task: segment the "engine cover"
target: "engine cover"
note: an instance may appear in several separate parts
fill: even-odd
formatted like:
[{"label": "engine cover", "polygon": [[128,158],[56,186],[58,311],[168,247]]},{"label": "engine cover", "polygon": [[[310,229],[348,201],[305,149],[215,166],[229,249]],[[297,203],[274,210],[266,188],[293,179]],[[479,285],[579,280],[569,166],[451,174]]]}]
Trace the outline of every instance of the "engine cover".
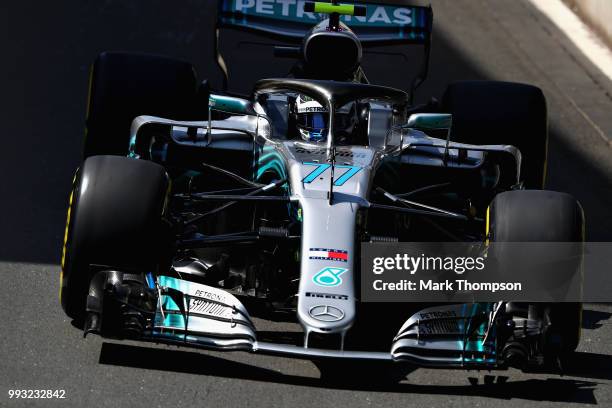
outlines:
[{"label": "engine cover", "polygon": [[302,46],[304,62],[308,71],[313,72],[320,73],[325,76],[329,76],[348,75],[354,72],[360,64],[362,57],[362,49],[361,44],[356,35],[345,25],[341,24],[340,31],[329,31],[327,28],[328,20],[324,20],[312,29],[310,34],[306,36]]}]

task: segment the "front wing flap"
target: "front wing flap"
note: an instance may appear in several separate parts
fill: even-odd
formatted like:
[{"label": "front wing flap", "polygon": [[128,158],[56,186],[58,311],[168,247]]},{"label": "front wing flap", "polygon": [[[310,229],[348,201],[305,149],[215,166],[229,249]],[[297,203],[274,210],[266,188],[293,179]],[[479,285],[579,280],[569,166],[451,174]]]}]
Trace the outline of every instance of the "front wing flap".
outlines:
[{"label": "front wing flap", "polygon": [[[506,368],[500,353],[504,346],[505,338],[497,333],[498,317],[504,306],[504,302],[442,305],[421,310],[405,322],[394,339],[390,352],[359,351],[313,348],[297,345],[258,342],[256,328],[248,312],[239,299],[222,289],[167,276],[159,276],[155,281],[150,274],[145,280],[143,292],[149,293],[155,304],[155,311],[146,311],[130,304],[130,296],[125,295],[125,282],[116,271],[103,271],[98,273],[105,279],[92,279],[92,285],[99,284],[105,288],[90,288],[90,293],[105,293],[104,297],[121,295],[121,311],[132,318],[136,312],[144,314],[148,323],[135,337],[142,340],[224,351],[245,351],[307,359],[332,358],[382,360],[405,362],[422,366],[452,368],[481,368],[485,369]],[[534,327],[530,335],[535,339],[542,333]],[[102,307],[88,308],[89,313],[101,313]],[[88,304],[99,304],[107,302],[95,302],[89,295]],[[86,329],[86,333],[95,331]]]}]

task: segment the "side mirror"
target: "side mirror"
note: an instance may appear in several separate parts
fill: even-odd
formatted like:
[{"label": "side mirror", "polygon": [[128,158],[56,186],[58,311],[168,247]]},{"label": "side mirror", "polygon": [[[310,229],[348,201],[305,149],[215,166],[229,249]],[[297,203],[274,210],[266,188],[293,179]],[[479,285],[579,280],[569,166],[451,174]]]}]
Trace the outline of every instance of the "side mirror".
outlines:
[{"label": "side mirror", "polygon": [[216,110],[226,112],[231,114],[250,115],[257,115],[252,106],[252,103],[248,100],[240,98],[223,95],[210,94],[209,99],[209,110]]},{"label": "side mirror", "polygon": [[251,101],[246,99],[228,96],[224,95],[210,94],[208,106],[208,126],[207,133],[210,144],[212,132],[212,110],[238,115],[243,115],[250,116],[253,120],[255,136],[255,140],[261,143],[270,142],[271,129],[271,125],[267,117],[256,112]]},{"label": "side mirror", "polygon": [[452,114],[434,113],[419,113],[410,115],[406,127],[423,131],[432,130],[445,130],[450,131],[452,124]]}]

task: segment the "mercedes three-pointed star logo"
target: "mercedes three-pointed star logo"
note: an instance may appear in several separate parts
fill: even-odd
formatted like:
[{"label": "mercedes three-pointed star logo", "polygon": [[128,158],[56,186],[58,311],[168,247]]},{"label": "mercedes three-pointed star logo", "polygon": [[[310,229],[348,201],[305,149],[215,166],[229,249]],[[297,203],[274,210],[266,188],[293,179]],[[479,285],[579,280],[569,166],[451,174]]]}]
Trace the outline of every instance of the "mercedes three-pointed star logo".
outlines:
[{"label": "mercedes three-pointed star logo", "polygon": [[309,315],[313,318],[320,321],[327,322],[334,322],[342,320],[346,314],[342,310],[336,307],[327,305],[317,305],[309,308]]}]

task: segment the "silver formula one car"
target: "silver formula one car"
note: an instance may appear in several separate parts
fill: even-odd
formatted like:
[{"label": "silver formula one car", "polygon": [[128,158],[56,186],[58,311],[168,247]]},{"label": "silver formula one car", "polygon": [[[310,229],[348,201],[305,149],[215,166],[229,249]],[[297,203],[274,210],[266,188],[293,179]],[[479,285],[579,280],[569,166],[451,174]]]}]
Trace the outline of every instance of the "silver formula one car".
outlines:
[{"label": "silver formula one car", "polygon": [[[412,95],[427,73],[433,13],[430,8],[382,3],[358,5],[282,1],[232,0],[219,2],[215,42],[218,65],[224,73],[224,87],[211,91],[208,81],[198,81],[193,67],[185,62],[157,56],[117,53],[100,54],[92,69],[84,161],[75,175],[63,248],[60,299],[66,314],[82,324],[86,333],[220,350],[238,350],[311,359],[375,359],[439,367],[500,369],[512,366],[527,369],[576,349],[580,334],[581,305],[505,302],[464,304],[368,304],[360,300],[360,243],[419,241],[499,242],[534,241],[580,242],[584,239],[582,210],[576,200],[566,194],[542,190],[546,164],[547,128],[546,102],[540,89],[528,85],[487,81],[451,83],[440,101],[415,106]],[[227,91],[227,68],[220,52],[218,32],[222,29],[253,33],[284,41],[274,49],[277,56],[296,59],[288,77],[256,81],[250,95],[241,97]],[[389,44],[422,46],[425,61],[408,91],[370,84],[360,64],[367,49]],[[294,322],[303,331],[297,336],[257,329],[262,320]]]}]

